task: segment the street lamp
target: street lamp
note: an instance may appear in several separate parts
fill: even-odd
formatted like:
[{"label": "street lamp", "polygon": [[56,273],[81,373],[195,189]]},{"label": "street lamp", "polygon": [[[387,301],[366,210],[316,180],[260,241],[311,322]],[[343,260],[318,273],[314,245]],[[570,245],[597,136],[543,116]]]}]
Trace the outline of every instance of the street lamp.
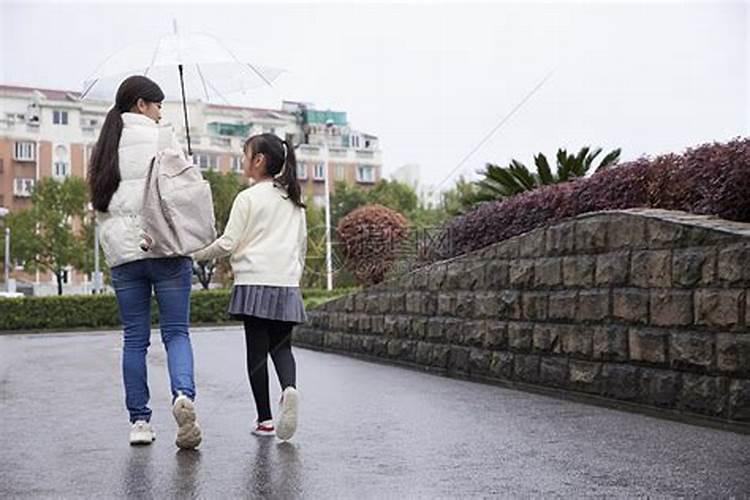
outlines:
[{"label": "street lamp", "polygon": [[[10,275],[10,244],[11,232],[6,222],[5,227],[5,241],[4,264],[4,278],[7,292],[11,292]],[[0,207],[0,218],[5,218],[9,214],[9,210],[4,207]]]},{"label": "street lamp", "polygon": [[101,293],[102,285],[102,274],[100,270],[100,234],[97,214],[90,202],[87,208],[93,212],[94,236],[94,261],[93,288],[92,292],[95,294]]},{"label": "street lamp", "polygon": [[102,287],[102,274],[100,270],[100,230],[99,226],[98,221],[95,213],[94,218],[94,232],[94,247],[95,251],[94,256],[94,294],[98,294],[101,293]]},{"label": "street lamp", "polygon": [[333,120],[327,119],[323,142],[324,189],[325,221],[326,257],[326,276],[327,290],[331,291],[333,287],[332,254],[331,235],[330,193],[328,155],[329,154],[327,140],[328,134],[333,125]]}]

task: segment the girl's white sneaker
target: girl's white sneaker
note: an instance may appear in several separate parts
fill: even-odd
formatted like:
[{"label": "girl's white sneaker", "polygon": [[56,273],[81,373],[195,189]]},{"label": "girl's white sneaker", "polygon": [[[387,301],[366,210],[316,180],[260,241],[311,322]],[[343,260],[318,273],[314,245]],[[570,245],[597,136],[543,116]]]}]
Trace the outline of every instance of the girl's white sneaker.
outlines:
[{"label": "girl's white sneaker", "polygon": [[150,445],[155,439],[156,435],[150,423],[144,420],[139,420],[132,424],[129,437],[129,441],[131,445]]},{"label": "girl's white sneaker", "polygon": [[282,393],[280,407],[280,414],[277,425],[277,430],[276,434],[278,438],[284,441],[291,439],[296,431],[298,418],[299,392],[293,387],[287,387]]},{"label": "girl's white sneaker", "polygon": [[272,436],[276,435],[272,419],[265,421],[256,423],[256,427],[253,429],[252,434],[259,436]]}]

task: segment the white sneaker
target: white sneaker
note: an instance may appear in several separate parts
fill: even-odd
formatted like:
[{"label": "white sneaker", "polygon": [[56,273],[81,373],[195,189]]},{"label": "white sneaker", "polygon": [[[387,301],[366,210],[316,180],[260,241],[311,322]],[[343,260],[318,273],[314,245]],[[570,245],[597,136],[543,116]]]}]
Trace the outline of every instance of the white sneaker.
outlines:
[{"label": "white sneaker", "polygon": [[183,394],[179,394],[175,400],[173,406],[173,415],[178,425],[178,429],[175,443],[179,448],[186,449],[193,449],[199,446],[202,440],[202,435],[201,430],[196,419],[195,407],[193,401]]},{"label": "white sneaker", "polygon": [[297,390],[293,387],[287,387],[282,393],[280,407],[280,414],[278,422],[276,426],[276,434],[278,438],[284,441],[291,439],[295,432],[297,427],[298,414],[299,394]]},{"label": "white sneaker", "polygon": [[139,420],[132,424],[129,437],[129,441],[131,445],[149,445],[155,440],[156,436],[154,431],[150,423],[144,420]]},{"label": "white sneaker", "polygon": [[253,429],[252,434],[259,436],[273,436],[276,434],[272,420],[267,420],[265,421],[256,423],[256,427]]}]

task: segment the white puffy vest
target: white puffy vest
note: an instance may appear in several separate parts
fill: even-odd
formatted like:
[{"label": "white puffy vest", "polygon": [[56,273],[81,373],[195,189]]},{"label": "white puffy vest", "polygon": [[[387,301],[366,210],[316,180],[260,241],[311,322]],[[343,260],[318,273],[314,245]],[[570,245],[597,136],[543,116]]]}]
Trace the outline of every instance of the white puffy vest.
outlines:
[{"label": "white puffy vest", "polygon": [[[142,229],[141,214],[146,179],[150,162],[157,152],[159,140],[159,130],[161,126],[145,115],[127,112],[122,114],[123,126],[118,152],[121,182],[110,203],[106,213],[98,212],[97,217],[99,222],[101,243],[108,265],[114,267],[129,262],[152,257],[140,248]],[[170,130],[171,143],[170,148],[180,150],[181,146],[177,142],[173,134]]]}]

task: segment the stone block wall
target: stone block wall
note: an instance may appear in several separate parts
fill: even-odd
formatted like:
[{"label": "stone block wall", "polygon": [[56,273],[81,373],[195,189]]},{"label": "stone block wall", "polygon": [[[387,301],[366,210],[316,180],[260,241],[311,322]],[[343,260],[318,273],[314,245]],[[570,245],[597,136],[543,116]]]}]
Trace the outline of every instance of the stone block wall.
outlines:
[{"label": "stone block wall", "polygon": [[427,266],[402,277],[328,303],[309,312],[310,322],[295,329],[295,342],[310,347],[386,359],[463,376],[523,383],[625,401],[738,423],[750,423],[750,226],[707,217],[658,210],[628,210],[589,214],[512,238],[468,255]]}]

